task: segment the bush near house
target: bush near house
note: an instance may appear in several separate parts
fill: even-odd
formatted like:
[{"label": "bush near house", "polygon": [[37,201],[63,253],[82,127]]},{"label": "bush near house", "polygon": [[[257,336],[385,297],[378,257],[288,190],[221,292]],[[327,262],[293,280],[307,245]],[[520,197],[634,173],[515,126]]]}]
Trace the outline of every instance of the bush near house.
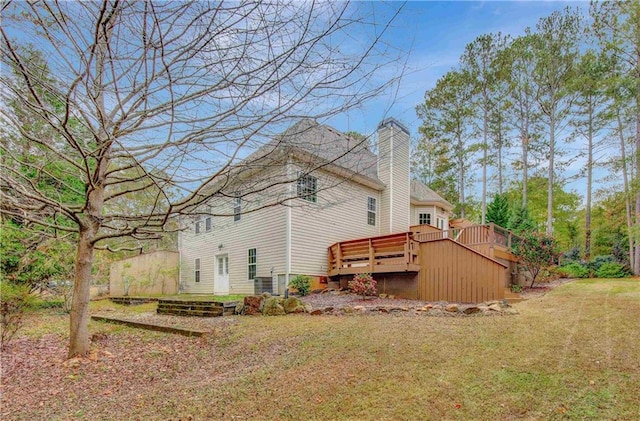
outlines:
[{"label": "bush near house", "polygon": [[377,282],[373,279],[372,275],[367,273],[361,274],[356,274],[353,279],[348,285],[350,290],[354,293],[360,295],[364,298],[365,300],[367,296],[373,296],[377,295],[377,288],[376,286]]},{"label": "bush near house", "polygon": [[311,287],[311,277],[304,275],[298,275],[291,279],[289,283],[289,287],[295,288],[300,296],[305,296],[309,294]]}]

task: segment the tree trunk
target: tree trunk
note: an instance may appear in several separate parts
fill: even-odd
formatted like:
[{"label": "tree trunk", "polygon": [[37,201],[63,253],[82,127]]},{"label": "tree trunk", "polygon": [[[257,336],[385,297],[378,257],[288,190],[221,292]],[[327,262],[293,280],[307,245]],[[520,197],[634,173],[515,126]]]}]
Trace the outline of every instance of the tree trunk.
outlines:
[{"label": "tree trunk", "polygon": [[554,165],[555,143],[555,117],[550,113],[549,138],[549,160],[548,181],[547,214],[547,219],[546,234],[550,236],[553,234],[553,196],[554,174]]},{"label": "tree trunk", "polygon": [[486,222],[487,198],[487,154],[488,144],[487,146],[488,131],[487,100],[485,97],[484,111],[483,134],[483,153],[482,176],[482,215],[481,219],[483,226]]},{"label": "tree trunk", "polygon": [[86,229],[81,228],[77,251],[75,266],[75,273],[70,318],[70,337],[68,358],[83,357],[87,355],[89,351],[88,320],[88,307],[90,295],[91,273],[94,255],[94,248],[92,242],[93,233],[92,228]]},{"label": "tree trunk", "polygon": [[[638,92],[636,99],[636,132],[635,139],[636,175],[635,173],[636,181],[640,178],[640,102],[640,92]],[[634,257],[634,262],[635,264],[633,270],[634,275],[640,275],[640,245],[638,241],[634,239],[635,246]],[[640,189],[636,192],[635,215],[635,221],[636,227],[640,227]],[[640,85],[639,80],[636,85]],[[640,86],[636,87],[640,90]],[[640,57],[639,62],[640,64]]]},{"label": "tree trunk", "polygon": [[590,258],[591,230],[591,213],[592,191],[593,154],[593,110],[590,109],[588,125],[588,148],[587,171],[586,211],[585,216],[585,241],[584,260],[589,262]]},{"label": "tree trunk", "polygon": [[632,234],[633,223],[632,212],[631,199],[629,187],[629,182],[627,165],[626,148],[623,129],[624,129],[620,113],[620,109],[616,107],[616,117],[618,132],[620,143],[621,162],[623,181],[623,188],[625,203],[628,243],[629,248],[628,250],[630,267],[634,274],[636,265],[634,258],[634,240]]}]

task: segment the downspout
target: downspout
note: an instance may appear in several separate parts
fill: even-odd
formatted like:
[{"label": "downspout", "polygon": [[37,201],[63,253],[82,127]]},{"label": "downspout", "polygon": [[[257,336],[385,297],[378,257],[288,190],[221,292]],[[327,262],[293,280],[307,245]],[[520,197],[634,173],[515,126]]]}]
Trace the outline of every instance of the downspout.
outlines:
[{"label": "downspout", "polygon": [[[179,270],[178,283],[177,293],[179,294],[181,293],[181,289],[180,287],[182,283],[182,242],[183,244],[182,237],[182,231],[181,229],[178,233],[178,243],[179,261],[178,266]],[[180,226],[180,219],[178,216],[178,226]]]},{"label": "downspout", "polygon": [[[285,244],[286,242],[285,251],[285,291],[288,291],[288,287],[290,279],[291,269],[291,253],[292,231],[292,223],[291,225],[292,213],[290,200],[286,208],[286,237]],[[287,175],[287,179],[290,179],[291,173],[291,157],[289,156],[287,160],[287,165],[286,169]],[[293,182],[291,182],[288,187],[289,191],[289,197],[293,198]]]},{"label": "downspout", "polygon": [[389,183],[389,234],[394,232],[393,225],[393,211],[394,207],[393,202],[394,195],[393,191],[394,181],[394,157],[393,153],[394,145],[394,128],[392,123],[388,126],[390,131],[389,144]]}]

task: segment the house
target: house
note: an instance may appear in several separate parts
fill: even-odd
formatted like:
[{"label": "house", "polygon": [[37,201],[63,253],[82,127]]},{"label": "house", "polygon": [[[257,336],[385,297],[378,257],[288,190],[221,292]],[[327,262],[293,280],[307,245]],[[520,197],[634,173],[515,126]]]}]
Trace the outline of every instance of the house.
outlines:
[{"label": "house", "polygon": [[[302,120],[245,159],[239,166],[246,170],[231,180],[226,190],[232,193],[212,199],[179,236],[181,291],[189,293],[226,294],[249,294],[263,290],[282,294],[291,277],[299,274],[312,276],[316,287],[328,282],[330,260],[329,247],[333,244],[355,238],[368,238],[408,232],[412,226],[430,227],[438,231],[448,231],[453,206],[423,183],[410,179],[410,146],[408,129],[392,117],[379,123],[377,135],[377,155],[366,144],[309,118]],[[282,204],[266,206],[274,202]]]}]

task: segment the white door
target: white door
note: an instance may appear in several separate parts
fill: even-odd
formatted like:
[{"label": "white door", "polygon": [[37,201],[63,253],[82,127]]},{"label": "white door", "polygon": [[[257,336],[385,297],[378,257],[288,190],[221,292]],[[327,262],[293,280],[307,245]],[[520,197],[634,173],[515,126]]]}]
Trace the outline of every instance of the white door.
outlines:
[{"label": "white door", "polygon": [[224,255],[218,255],[216,258],[216,275],[214,281],[214,295],[229,295],[229,258],[226,254]]}]

